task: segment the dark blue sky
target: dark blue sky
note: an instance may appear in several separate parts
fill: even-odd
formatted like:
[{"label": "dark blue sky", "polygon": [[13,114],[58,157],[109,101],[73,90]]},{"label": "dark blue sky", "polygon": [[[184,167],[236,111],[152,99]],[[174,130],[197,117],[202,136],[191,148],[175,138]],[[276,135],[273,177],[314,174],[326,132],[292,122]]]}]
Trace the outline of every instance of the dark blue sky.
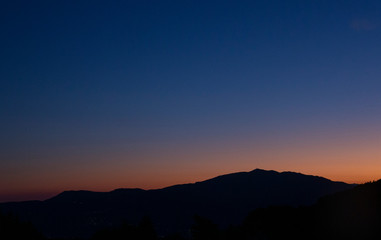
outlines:
[{"label": "dark blue sky", "polygon": [[[318,141],[331,140],[330,134],[337,136],[350,129],[355,136],[364,129],[371,133],[378,133],[381,119],[381,1],[139,1],[131,1],[4,1],[0,7],[1,40],[0,77],[1,136],[0,171],[9,172],[5,181],[11,186],[21,184],[25,171],[34,182],[35,176],[47,173],[35,170],[43,166],[59,166],[43,179],[54,181],[54,177],[63,167],[68,173],[81,155],[80,166],[85,169],[93,166],[93,155],[99,155],[98,166],[119,166],[123,162],[136,172],[139,154],[168,148],[187,149],[188,160],[174,159],[164,154],[155,158],[169,162],[190,161],[192,152],[210,146],[234,149],[235,144],[255,145],[261,143],[272,149],[301,135],[307,139],[316,138],[316,132],[325,132]],[[57,188],[82,186],[62,181]],[[125,157],[111,157],[116,151]],[[255,168],[257,163],[254,156],[251,165]],[[146,157],[147,167],[152,162]],[[199,158],[200,152],[192,157]]]}]

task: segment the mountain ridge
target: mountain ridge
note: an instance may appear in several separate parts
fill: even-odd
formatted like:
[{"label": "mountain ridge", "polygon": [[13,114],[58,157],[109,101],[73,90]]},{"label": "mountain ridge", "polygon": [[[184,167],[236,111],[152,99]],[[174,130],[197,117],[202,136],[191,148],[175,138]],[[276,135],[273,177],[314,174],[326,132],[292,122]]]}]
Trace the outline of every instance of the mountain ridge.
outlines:
[{"label": "mountain ridge", "polygon": [[[338,183],[343,183],[355,186],[356,184],[352,184],[346,183],[342,181],[333,181],[324,177],[319,176],[315,175],[310,175],[297,172],[289,171],[284,171],[280,172],[273,170],[266,170],[258,168],[250,171],[244,171],[224,174],[204,180],[192,182],[190,183],[176,184],[160,188],[149,189],[137,188],[118,188],[108,191],[96,191],[80,189],[78,190],[65,190],[50,198],[43,200],[39,200],[17,201],[18,202],[24,202],[37,201],[41,202],[48,201],[52,199],[58,198],[61,196],[72,194],[87,193],[91,194],[96,193],[102,194],[107,193],[111,193],[125,191],[154,191],[166,189],[176,187],[186,186],[203,183],[215,180],[240,174],[261,173],[282,174],[286,175],[289,174],[293,175],[304,176],[315,177],[322,180],[327,181]],[[6,203],[11,203],[9,202],[3,202]],[[16,202],[15,200],[11,202]]]},{"label": "mountain ridge", "polygon": [[0,203],[0,210],[17,213],[23,219],[31,222],[48,237],[88,237],[98,229],[117,225],[124,221],[135,224],[145,216],[149,216],[154,223],[159,233],[187,232],[192,222],[192,218],[195,214],[204,216],[223,226],[240,222],[250,210],[271,205],[288,205],[293,206],[310,205],[316,202],[320,197],[353,187],[354,185],[334,181],[321,177],[292,172],[279,172],[272,170],[255,169],[249,172],[241,172],[226,174],[202,181],[192,183],[175,185],[163,188],[146,190],[137,188],[115,189],[109,192],[98,192],[83,190],[73,190],[65,191],[44,201],[36,202]]}]

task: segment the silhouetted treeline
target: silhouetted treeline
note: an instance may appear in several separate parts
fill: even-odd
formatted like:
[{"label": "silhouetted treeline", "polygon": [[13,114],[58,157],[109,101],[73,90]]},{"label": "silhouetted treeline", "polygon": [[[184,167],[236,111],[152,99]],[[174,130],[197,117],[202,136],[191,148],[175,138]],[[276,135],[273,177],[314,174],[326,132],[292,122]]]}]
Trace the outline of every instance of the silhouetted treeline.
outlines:
[{"label": "silhouetted treeline", "polygon": [[137,226],[130,225],[125,223],[118,227],[106,229],[101,230],[94,234],[91,240],[129,240],[154,240],[158,239],[156,232],[151,221],[149,217],[144,217],[141,221]]},{"label": "silhouetted treeline", "polygon": [[[258,240],[265,239],[270,240],[287,239],[300,240],[304,239],[315,240],[360,240],[381,239],[381,180],[376,182],[359,185],[353,189],[341,192],[321,198],[317,204],[309,207],[300,207],[278,206],[263,208],[259,208],[251,212],[240,225],[234,226],[230,226],[224,229],[221,229],[209,219],[196,215],[188,237],[193,240]],[[140,237],[130,239],[159,239],[157,238],[143,238],[143,232],[152,232],[152,225],[148,224],[144,231],[139,233]],[[179,236],[171,239],[181,239]],[[111,239],[123,239],[121,238],[108,238]],[[115,237],[111,233],[109,236]]]},{"label": "silhouetted treeline", "polygon": [[45,239],[43,235],[35,229],[33,225],[30,223],[21,221],[15,216],[11,214],[2,214],[0,211],[0,239],[9,240],[18,240],[22,239],[35,240],[41,240]]},{"label": "silhouetted treeline", "polygon": [[359,185],[353,189],[341,192],[321,198],[318,203],[310,207],[300,207],[296,208],[284,206],[261,208],[252,211],[245,219],[241,225],[228,227],[227,229],[216,231],[216,227],[213,223],[203,220],[202,231],[198,230],[196,234],[192,234],[193,240],[212,239],[210,240],[259,239],[292,239],[333,240],[341,239],[350,240],[360,239],[364,240],[381,239],[381,180],[376,182]]},{"label": "silhouetted treeline", "polygon": [[[222,229],[210,220],[198,215],[194,216],[193,224],[187,233],[164,236],[158,236],[149,217],[145,217],[136,225],[122,224],[118,227],[104,229],[97,232],[92,236],[91,240],[178,240],[190,239],[195,240],[262,240],[288,239],[299,240],[305,239],[318,240],[353,240],[357,239],[366,240],[381,239],[381,179],[379,181],[360,185],[350,190],[344,191],[321,198],[317,203],[309,207],[276,206],[264,208],[259,208],[249,213],[241,224]],[[42,235],[34,229],[32,225],[20,221],[12,215],[0,215],[0,239],[45,239]]]}]

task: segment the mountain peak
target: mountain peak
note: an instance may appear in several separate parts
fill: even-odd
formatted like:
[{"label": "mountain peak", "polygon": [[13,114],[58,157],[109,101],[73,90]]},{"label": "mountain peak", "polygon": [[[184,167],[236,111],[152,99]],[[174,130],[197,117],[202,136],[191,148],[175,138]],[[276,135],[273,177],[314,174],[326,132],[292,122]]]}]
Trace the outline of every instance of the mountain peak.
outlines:
[{"label": "mountain peak", "polygon": [[274,170],[268,170],[257,168],[249,172],[254,173],[274,173],[278,174],[281,173]]}]

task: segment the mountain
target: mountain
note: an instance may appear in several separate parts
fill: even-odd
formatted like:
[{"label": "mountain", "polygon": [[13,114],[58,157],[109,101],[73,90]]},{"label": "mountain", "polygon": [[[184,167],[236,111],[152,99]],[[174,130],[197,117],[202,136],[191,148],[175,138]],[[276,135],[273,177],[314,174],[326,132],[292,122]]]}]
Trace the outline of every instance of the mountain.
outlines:
[{"label": "mountain", "polygon": [[291,206],[312,205],[322,196],[351,188],[355,186],[341,182],[336,182],[320,177],[291,172],[280,172],[256,169],[250,172],[240,172],[219,176],[205,181],[188,184],[178,185],[156,190],[128,189],[117,189],[110,192],[66,191],[50,199],[43,201],[35,201],[4,203],[0,204],[0,209],[5,212],[13,212],[23,219],[31,222],[48,237],[89,237],[98,229],[119,225],[123,221],[134,224],[138,222],[145,216],[150,216],[159,234],[166,234],[174,232],[188,233],[192,221],[192,217],[196,214],[208,218],[222,226],[240,223],[250,210],[275,205],[286,205]]}]

